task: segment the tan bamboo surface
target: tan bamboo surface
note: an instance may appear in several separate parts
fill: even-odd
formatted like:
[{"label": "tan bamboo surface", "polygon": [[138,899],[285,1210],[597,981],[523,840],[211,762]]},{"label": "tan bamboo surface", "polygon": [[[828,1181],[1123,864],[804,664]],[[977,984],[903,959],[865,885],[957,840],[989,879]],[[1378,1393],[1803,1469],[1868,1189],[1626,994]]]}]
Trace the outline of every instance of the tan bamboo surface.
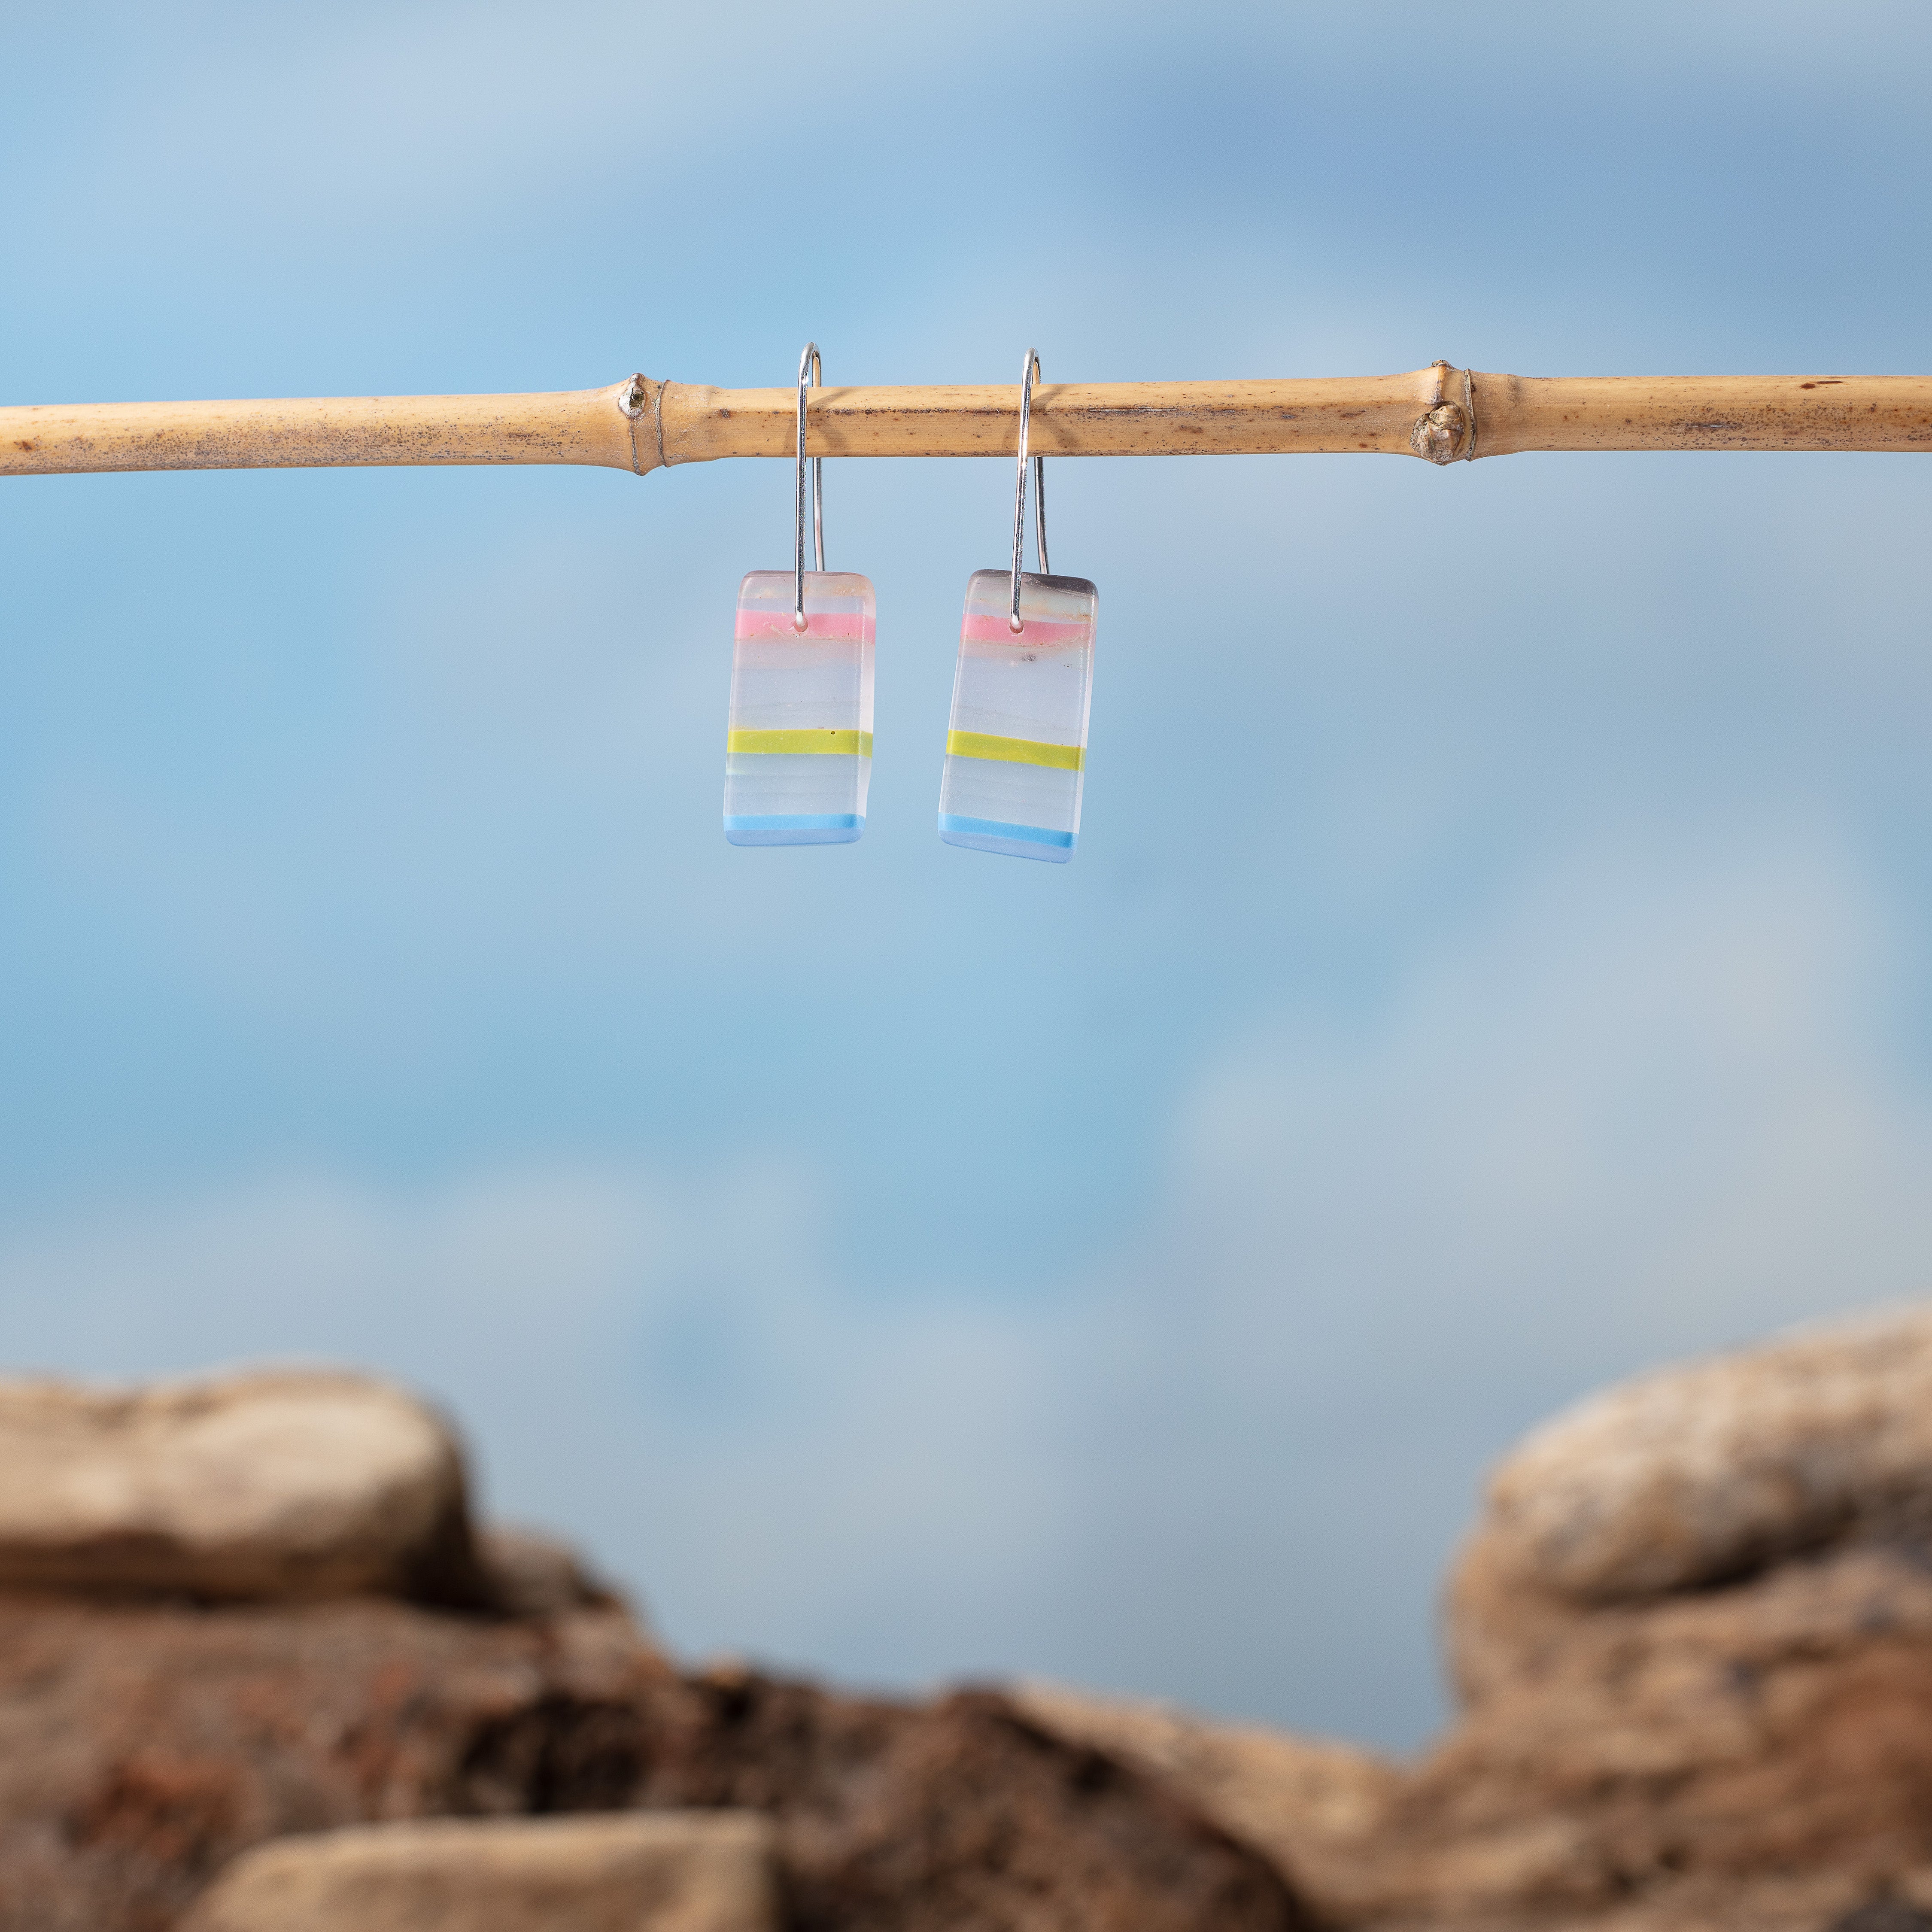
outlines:
[{"label": "tan bamboo surface", "polygon": [[[1462,370],[1440,362],[1410,374],[1371,377],[1037,386],[1032,404],[1032,448],[1047,456],[1378,452],[1418,455],[1440,464],[1533,450],[1932,450],[1932,376],[1754,376],[1531,378]],[[533,394],[30,405],[0,408],[0,474],[171,469],[416,464],[576,464],[646,471],[729,457],[790,458],[794,453],[796,392],[792,387],[728,390],[637,377],[599,389]],[[1016,436],[1017,385],[814,388],[808,404],[810,451],[832,457],[1010,455]]]}]

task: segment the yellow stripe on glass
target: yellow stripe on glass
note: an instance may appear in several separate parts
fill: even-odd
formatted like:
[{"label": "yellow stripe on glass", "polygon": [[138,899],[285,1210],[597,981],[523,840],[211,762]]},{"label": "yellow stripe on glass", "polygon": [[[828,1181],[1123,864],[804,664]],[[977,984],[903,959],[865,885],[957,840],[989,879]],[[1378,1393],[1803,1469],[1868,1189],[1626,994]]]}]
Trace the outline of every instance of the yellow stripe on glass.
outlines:
[{"label": "yellow stripe on glass", "polygon": [[946,750],[951,755],[1078,772],[1084,770],[1084,747],[956,730],[949,732]]},{"label": "yellow stripe on glass", "polygon": [[869,730],[824,729],[758,730],[734,729],[728,733],[728,752],[736,754],[766,754],[788,755],[858,755],[870,758],[873,754],[873,734]]}]

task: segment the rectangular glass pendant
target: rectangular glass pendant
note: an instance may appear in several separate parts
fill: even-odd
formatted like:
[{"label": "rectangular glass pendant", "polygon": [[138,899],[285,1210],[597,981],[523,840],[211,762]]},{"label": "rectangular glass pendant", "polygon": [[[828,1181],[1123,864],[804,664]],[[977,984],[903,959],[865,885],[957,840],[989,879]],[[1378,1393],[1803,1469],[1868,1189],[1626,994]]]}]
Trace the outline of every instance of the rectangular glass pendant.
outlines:
[{"label": "rectangular glass pendant", "polygon": [[806,572],[804,579],[805,632],[794,628],[795,580],[791,571],[752,572],[744,578],[738,598],[728,738],[723,830],[729,842],[741,845],[809,844],[856,842],[864,830],[872,755],[875,599],[869,580],[850,573]]},{"label": "rectangular glass pendant", "polygon": [[1065,863],[1072,857],[1078,834],[1090,707],[1097,588],[1087,579],[1028,574],[1021,576],[1021,632],[1010,629],[1011,574],[1002,569],[976,572],[968,586],[939,807],[938,830],[944,842],[1013,856]]}]

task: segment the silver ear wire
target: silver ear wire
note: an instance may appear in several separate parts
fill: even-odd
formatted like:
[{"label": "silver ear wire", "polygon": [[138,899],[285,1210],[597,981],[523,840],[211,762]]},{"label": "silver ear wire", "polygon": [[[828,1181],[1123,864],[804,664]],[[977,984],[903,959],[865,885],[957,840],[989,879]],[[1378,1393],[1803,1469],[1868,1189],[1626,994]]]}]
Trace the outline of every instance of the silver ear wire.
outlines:
[{"label": "silver ear wire", "polygon": [[[1016,635],[1024,629],[1019,613],[1026,502],[1030,398],[1034,379],[1041,374],[1041,363],[1036,350],[1028,349],[1024,368],[1020,410],[1010,628]],[[1044,458],[1035,458],[1036,502],[1035,526],[1040,574],[1050,574],[1044,516]]]},{"label": "silver ear wire", "polygon": [[[805,480],[806,462],[806,398],[808,374],[823,386],[822,364],[816,344],[808,343],[802,355],[797,377],[796,465],[795,494],[795,601],[794,628],[800,634],[808,628],[803,608],[803,578],[805,572]],[[822,457],[812,459],[812,523],[816,571],[822,574],[825,568],[822,521]]]}]

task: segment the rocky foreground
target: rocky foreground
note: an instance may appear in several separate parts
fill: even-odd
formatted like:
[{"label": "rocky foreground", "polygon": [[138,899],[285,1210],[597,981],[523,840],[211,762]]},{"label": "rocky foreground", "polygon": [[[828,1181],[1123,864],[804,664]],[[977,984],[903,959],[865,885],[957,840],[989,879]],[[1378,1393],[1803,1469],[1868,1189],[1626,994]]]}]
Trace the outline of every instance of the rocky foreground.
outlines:
[{"label": "rocky foreground", "polygon": [[1932,1932],[1932,1308],[1801,1336],[1609,1391],[1537,1432],[1502,1466],[1448,1589],[1448,1641],[1464,1708],[1441,1744],[1418,1763],[1041,1685],[910,1704],[843,1697],[746,1671],[682,1672],[564,1552],[473,1526],[454,1440],[432,1412],[386,1385],[347,1376],[272,1374],[107,1394],[47,1384],[0,1384],[0,1927],[5,1932],[376,1932],[428,1925],[489,1932],[1147,1932],[1318,1928],[1447,1932]]}]

